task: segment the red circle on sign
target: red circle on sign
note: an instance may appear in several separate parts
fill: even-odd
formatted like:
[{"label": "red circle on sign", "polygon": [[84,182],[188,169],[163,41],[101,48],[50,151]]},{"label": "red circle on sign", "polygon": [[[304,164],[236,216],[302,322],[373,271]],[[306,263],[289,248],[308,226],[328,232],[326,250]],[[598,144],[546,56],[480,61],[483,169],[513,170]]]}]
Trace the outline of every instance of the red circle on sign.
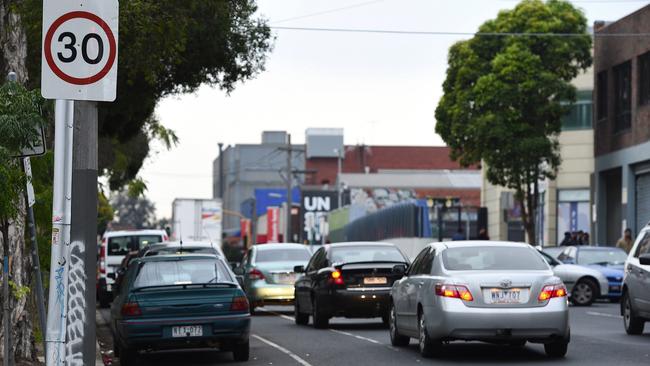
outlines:
[{"label": "red circle on sign", "polygon": [[[116,58],[116,44],[114,36],[110,28],[106,22],[95,14],[83,11],[73,11],[63,15],[54,21],[46,33],[44,44],[44,55],[47,63],[53,72],[61,79],[69,83],[79,85],[86,85],[94,83],[103,78],[110,70]],[[84,78],[78,78],[67,74],[60,69],[53,60],[51,49],[51,44],[55,31],[65,22],[75,18],[83,18],[94,22],[102,28],[107,36],[109,44],[109,54],[108,59],[104,67],[97,74]]]}]

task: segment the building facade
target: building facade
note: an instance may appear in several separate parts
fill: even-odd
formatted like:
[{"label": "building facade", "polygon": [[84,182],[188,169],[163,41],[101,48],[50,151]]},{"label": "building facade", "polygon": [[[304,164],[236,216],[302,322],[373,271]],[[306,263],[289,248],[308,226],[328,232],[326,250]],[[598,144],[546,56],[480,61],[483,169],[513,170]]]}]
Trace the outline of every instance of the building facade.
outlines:
[{"label": "building facade", "polygon": [[615,22],[607,24],[598,21],[594,27],[596,34],[594,48],[594,71],[595,155],[594,194],[596,206],[595,225],[596,241],[602,245],[614,245],[624,229],[629,228],[636,234],[650,219],[650,38],[646,36],[607,37],[602,35],[618,33],[635,34],[650,34],[650,4]]}]

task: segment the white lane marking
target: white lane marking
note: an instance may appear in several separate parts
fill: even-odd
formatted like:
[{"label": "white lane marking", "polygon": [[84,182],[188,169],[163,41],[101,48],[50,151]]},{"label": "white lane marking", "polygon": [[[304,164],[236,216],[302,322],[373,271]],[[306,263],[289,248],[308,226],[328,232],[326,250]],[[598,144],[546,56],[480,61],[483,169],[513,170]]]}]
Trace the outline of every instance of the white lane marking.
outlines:
[{"label": "white lane marking", "polygon": [[275,315],[276,316],[278,316],[286,320],[293,321],[295,320],[294,317],[289,316],[272,311],[261,308],[259,308],[255,310]]},{"label": "white lane marking", "polygon": [[294,359],[295,361],[304,366],[312,366],[312,365],[297,355],[285,348],[262,337],[258,335],[254,334],[251,336],[282,352]]},{"label": "white lane marking", "polygon": [[619,315],[617,315],[604,313],[589,311],[585,313],[589,314],[587,315],[606,317],[619,319],[623,317]]},{"label": "white lane marking", "polygon": [[369,342],[375,344],[380,344],[382,343],[376,340],[351,333],[346,332],[333,329],[328,329],[331,331],[335,333],[341,334],[352,337]]}]

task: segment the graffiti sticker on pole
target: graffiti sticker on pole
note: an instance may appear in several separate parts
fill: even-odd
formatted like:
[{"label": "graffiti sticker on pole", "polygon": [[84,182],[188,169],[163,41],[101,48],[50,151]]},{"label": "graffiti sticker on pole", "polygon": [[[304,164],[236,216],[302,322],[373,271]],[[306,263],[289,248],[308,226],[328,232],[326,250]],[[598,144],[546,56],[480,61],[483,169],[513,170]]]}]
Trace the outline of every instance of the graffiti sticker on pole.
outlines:
[{"label": "graffiti sticker on pole", "polygon": [[57,99],[103,101],[114,101],[116,97],[118,41],[118,0],[43,0],[43,34],[41,90],[44,98]]}]

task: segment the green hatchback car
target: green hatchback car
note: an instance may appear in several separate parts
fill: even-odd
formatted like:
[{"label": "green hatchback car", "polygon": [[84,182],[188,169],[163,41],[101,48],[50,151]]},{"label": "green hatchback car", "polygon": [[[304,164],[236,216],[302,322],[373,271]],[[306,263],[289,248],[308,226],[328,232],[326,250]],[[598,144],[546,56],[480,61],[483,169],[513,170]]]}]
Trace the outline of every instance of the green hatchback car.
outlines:
[{"label": "green hatchback car", "polygon": [[284,243],[275,243],[273,244],[262,244],[254,245],[243,258],[242,263],[234,272],[243,277],[243,287],[249,301],[252,313],[255,307],[273,304],[292,304],[294,300],[294,284],[296,280],[296,275],[293,270],[295,266],[305,266],[311,256],[311,252],[308,246],[300,244]]},{"label": "green hatchback car", "polygon": [[233,352],[235,361],[246,361],[249,357],[250,314],[248,301],[232,272],[222,257],[206,254],[175,254],[136,258],[129,266],[111,308],[111,328],[116,356],[120,358],[120,365],[135,365],[140,351],[172,350],[186,348],[211,348]]}]

